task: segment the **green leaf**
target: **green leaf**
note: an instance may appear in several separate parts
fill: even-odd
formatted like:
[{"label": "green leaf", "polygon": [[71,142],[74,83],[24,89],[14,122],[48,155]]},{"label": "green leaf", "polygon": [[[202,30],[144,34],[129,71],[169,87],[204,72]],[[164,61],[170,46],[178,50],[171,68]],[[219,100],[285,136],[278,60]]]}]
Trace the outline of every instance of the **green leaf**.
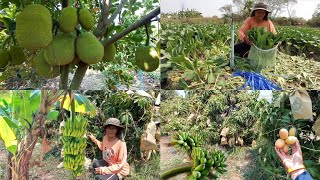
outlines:
[{"label": "green leaf", "polygon": [[186,70],[182,76],[182,78],[184,78],[186,80],[192,80],[195,76],[196,78],[196,73],[194,71],[190,70]]},{"label": "green leaf", "polygon": [[32,90],[30,94],[29,101],[31,101],[35,99],[40,97],[41,93],[40,90]]},{"label": "green leaf", "polygon": [[0,117],[0,134],[1,138],[4,142],[7,149],[14,155],[17,149],[17,142],[16,137],[14,133],[7,123],[6,122],[3,117]]},{"label": "green leaf", "polygon": [[47,116],[48,119],[52,120],[56,120],[58,118],[59,112],[60,111],[54,110],[50,110]]}]

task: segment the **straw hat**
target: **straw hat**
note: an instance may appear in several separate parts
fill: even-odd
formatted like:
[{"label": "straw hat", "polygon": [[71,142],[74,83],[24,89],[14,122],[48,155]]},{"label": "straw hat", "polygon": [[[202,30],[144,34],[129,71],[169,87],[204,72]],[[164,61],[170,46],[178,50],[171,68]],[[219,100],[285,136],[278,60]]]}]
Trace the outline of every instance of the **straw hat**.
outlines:
[{"label": "straw hat", "polygon": [[106,128],[106,126],[111,125],[113,125],[121,128],[124,129],[123,125],[122,127],[119,120],[120,119],[114,118],[108,118],[107,120],[103,125],[104,128]]},{"label": "straw hat", "polygon": [[256,10],[264,10],[268,13],[272,13],[271,12],[268,8],[268,5],[262,2],[258,2],[260,3],[255,4],[252,11],[251,12],[251,16],[253,16],[253,12]]}]

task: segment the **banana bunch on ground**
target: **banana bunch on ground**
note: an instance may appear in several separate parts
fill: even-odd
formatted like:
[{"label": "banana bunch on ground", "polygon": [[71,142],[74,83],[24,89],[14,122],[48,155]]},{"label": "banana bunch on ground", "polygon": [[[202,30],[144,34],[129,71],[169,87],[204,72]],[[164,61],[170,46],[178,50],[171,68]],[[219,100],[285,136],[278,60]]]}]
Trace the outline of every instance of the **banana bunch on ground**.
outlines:
[{"label": "banana bunch on ground", "polygon": [[83,117],[79,116],[73,121],[69,120],[67,120],[64,126],[62,129],[63,136],[69,136],[77,138],[82,138],[86,131],[87,120]]},{"label": "banana bunch on ground", "polygon": [[[203,179],[205,180],[207,176],[211,176],[210,180],[211,179],[217,179],[219,176],[227,171],[225,161],[226,163],[226,158],[222,152],[220,151],[215,151],[211,153],[209,153],[205,150],[200,147],[194,147],[192,151],[191,156],[193,160],[193,165],[191,174],[188,179],[191,180]],[[215,170],[215,174],[212,173],[213,169]]]},{"label": "banana bunch on ground", "polygon": [[83,170],[84,170],[84,166],[83,165],[85,161],[85,156],[84,154],[80,154],[78,155],[65,155],[64,160],[64,165],[65,169],[72,171],[73,175],[75,176],[79,176],[81,175]]},{"label": "banana bunch on ground", "polygon": [[66,154],[77,155],[82,153],[86,147],[86,139],[84,138],[77,138],[65,136],[64,137],[63,135],[62,140],[64,144],[64,153]]},{"label": "banana bunch on ground", "polygon": [[190,150],[191,152],[193,148],[196,147],[200,147],[202,143],[201,137],[200,136],[196,134],[194,135],[190,135],[189,133],[185,132],[177,132],[173,135],[172,140],[172,144],[178,147],[186,150],[188,151]]},{"label": "banana bunch on ground", "polygon": [[81,116],[76,116],[78,117],[75,117],[73,122],[70,118],[66,120],[65,125],[62,129],[63,136],[61,138],[64,145],[64,165],[65,169],[72,171],[72,176],[76,177],[81,175],[84,169],[85,156],[84,151],[87,145],[86,138],[83,138],[83,136],[86,132],[87,119]]}]

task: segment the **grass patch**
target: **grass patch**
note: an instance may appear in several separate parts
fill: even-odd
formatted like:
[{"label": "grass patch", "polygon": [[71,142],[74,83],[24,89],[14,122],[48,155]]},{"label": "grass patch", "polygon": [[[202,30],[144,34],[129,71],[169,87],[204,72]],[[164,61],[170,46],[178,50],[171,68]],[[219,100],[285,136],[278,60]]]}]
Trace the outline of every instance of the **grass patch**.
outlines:
[{"label": "grass patch", "polygon": [[151,179],[158,179],[160,178],[159,174],[160,166],[160,157],[159,155],[155,155],[153,154],[150,160],[151,161],[146,162],[142,161],[138,162],[136,162],[130,165],[132,169],[132,171],[130,175],[125,179],[132,180]]}]

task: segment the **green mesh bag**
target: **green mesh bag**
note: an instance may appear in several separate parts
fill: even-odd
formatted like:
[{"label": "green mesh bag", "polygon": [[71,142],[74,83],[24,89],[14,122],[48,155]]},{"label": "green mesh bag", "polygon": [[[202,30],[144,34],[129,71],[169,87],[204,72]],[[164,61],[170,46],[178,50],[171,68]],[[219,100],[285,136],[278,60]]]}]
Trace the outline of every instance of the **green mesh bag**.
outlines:
[{"label": "green mesh bag", "polygon": [[273,48],[266,50],[261,49],[257,47],[257,46],[253,44],[250,49],[248,56],[249,61],[250,59],[250,64],[253,66],[255,70],[259,70],[267,68],[274,68],[276,63],[277,46],[276,46]]}]

